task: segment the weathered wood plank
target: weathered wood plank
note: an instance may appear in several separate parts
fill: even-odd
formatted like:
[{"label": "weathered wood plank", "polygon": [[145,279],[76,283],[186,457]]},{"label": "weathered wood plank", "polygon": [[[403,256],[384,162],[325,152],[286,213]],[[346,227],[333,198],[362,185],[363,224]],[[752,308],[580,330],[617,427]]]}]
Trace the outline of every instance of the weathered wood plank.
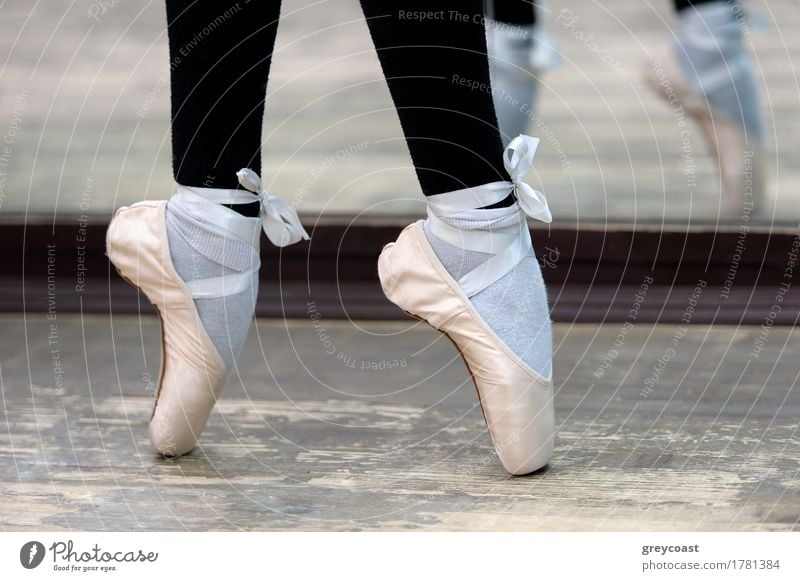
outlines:
[{"label": "weathered wood plank", "polygon": [[[800,529],[800,452],[797,342],[793,328],[771,328],[764,349],[752,357],[753,342],[763,332],[759,327],[691,326],[674,345],[678,327],[636,324],[616,348],[620,325],[556,325],[557,418],[560,425],[555,459],[545,471],[523,478],[507,478],[494,458],[472,387],[450,345],[425,326],[394,322],[328,322],[325,327],[331,343],[327,348],[309,321],[260,322],[250,337],[241,361],[241,377],[231,382],[194,453],[178,460],[158,459],[147,444],[146,425],[151,403],[146,375],[158,366],[158,325],[154,318],[61,316],[57,318],[58,343],[64,363],[63,386],[57,388],[50,363],[49,324],[43,317],[0,316],[0,342],[3,407],[0,416],[0,527],[4,530],[788,530]],[[642,391],[660,357],[670,348],[676,349],[649,394]],[[360,364],[405,359],[407,366],[376,370]],[[344,352],[355,366],[335,357]],[[608,364],[611,347],[618,353]]]}]

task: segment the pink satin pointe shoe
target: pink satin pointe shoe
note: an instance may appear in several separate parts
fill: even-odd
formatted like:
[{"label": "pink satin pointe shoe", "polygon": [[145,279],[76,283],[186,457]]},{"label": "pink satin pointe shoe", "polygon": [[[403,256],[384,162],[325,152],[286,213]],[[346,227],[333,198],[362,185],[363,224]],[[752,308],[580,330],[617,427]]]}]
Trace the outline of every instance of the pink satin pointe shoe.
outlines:
[{"label": "pink satin pointe shoe", "polygon": [[[161,365],[155,401],[149,424],[149,438],[154,449],[164,456],[179,456],[193,449],[224,386],[229,371],[203,325],[194,302],[194,298],[213,298],[230,296],[257,285],[259,265],[249,271],[226,276],[185,281],[178,275],[171,259],[166,222],[167,200],[141,202],[117,210],[107,230],[107,255],[121,276],[144,293],[158,311],[161,324]],[[173,197],[210,223],[223,227],[229,234],[247,242],[257,250],[262,227],[273,244],[284,246],[308,238],[293,207],[287,202],[262,191],[259,177],[249,169],[238,171],[240,183],[258,196],[243,191],[187,187],[179,185]],[[220,204],[250,203],[257,200],[262,202],[260,219],[241,220],[238,214]]]},{"label": "pink satin pointe shoe", "polygon": [[508,236],[493,232],[457,230],[439,218],[455,215],[463,216],[501,201],[513,190],[521,213],[549,223],[552,219],[544,197],[521,180],[531,167],[538,140],[521,134],[511,142],[504,152],[504,164],[512,179],[428,197],[428,213],[432,230],[437,237],[458,248],[493,254],[490,259],[457,280],[450,275],[436,255],[423,229],[423,220],[407,226],[396,241],[385,246],[378,260],[379,279],[387,298],[409,314],[425,321],[448,337],[463,357],[477,390],[481,407],[496,453],[505,470],[513,475],[527,474],[546,466],[553,453],[555,424],[552,373],[546,378],[531,368],[498,337],[472,305],[470,298],[508,273],[530,253],[532,246],[526,220],[521,220],[518,234]]}]

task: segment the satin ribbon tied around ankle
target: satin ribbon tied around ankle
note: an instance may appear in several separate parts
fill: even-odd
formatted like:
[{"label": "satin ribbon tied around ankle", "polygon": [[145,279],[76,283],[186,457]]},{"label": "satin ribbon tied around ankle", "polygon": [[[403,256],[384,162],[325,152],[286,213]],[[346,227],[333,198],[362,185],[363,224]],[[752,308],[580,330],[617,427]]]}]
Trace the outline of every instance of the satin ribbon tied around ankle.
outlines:
[{"label": "satin ribbon tied around ankle", "polygon": [[534,189],[523,181],[524,176],[530,171],[539,142],[538,138],[525,135],[519,135],[511,141],[504,151],[503,156],[504,166],[512,181],[499,181],[426,197],[428,204],[428,214],[437,217],[477,219],[480,215],[474,212],[485,212],[481,208],[489,207],[505,199],[512,192],[521,210],[534,219],[549,223],[553,220],[544,194]]},{"label": "satin ribbon tied around ankle", "polygon": [[263,229],[268,238],[275,246],[284,247],[303,240],[310,240],[309,236],[301,224],[296,208],[284,199],[270,194],[262,188],[261,180],[257,173],[250,169],[244,168],[237,172],[238,180],[242,187],[256,194],[261,203],[260,213],[263,225]]},{"label": "satin ribbon tied around ankle", "polygon": [[[205,228],[217,230],[248,244],[257,250],[261,228],[273,244],[282,247],[310,238],[300,222],[296,209],[284,199],[269,194],[262,189],[260,177],[250,169],[245,168],[237,172],[240,184],[248,190],[192,187],[179,184],[169,203],[172,212],[186,216],[190,220],[205,224]],[[253,287],[257,282],[259,263],[245,272],[232,273],[217,277],[197,278],[185,282],[193,298],[217,298],[237,294]],[[261,205],[258,219],[245,217],[230,209],[224,205],[251,203],[258,200]],[[208,257],[210,249],[199,250]]]},{"label": "satin ribbon tied around ankle", "polygon": [[514,190],[514,194],[521,208],[528,216],[546,223],[552,222],[552,216],[544,194],[534,189],[523,180],[524,176],[529,172],[532,167],[535,154],[539,143],[539,139],[524,135],[520,135],[509,143],[504,152],[504,166],[511,178]]},{"label": "satin ribbon tied around ankle", "polygon": [[495,182],[427,197],[429,222],[432,233],[445,242],[463,250],[493,254],[491,258],[459,278],[458,282],[465,294],[471,297],[495,282],[510,271],[533,251],[526,221],[521,219],[519,231],[513,233],[499,232],[483,227],[475,229],[454,226],[453,224],[507,219],[510,208],[486,209],[513,193],[520,211],[534,219],[550,224],[552,217],[545,196],[524,182],[523,178],[532,168],[534,156],[540,139],[520,134],[509,143],[503,154],[503,163],[512,181]]}]

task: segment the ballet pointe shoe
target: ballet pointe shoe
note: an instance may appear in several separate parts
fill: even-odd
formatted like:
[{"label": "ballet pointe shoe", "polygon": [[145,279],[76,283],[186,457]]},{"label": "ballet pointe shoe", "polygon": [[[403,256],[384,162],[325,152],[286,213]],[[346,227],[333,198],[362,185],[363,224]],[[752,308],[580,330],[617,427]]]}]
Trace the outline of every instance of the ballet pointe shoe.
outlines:
[{"label": "ballet pointe shoe", "polygon": [[[166,222],[167,200],[140,202],[118,210],[110,223],[106,238],[107,255],[121,277],[144,293],[157,310],[161,325],[161,365],[154,406],[149,423],[149,437],[153,449],[165,456],[181,456],[193,449],[225,384],[228,370],[203,325],[194,302],[197,297],[222,297],[237,293],[257,281],[258,267],[245,273],[211,279],[199,279],[186,282],[178,275],[171,259]],[[294,210],[288,203],[262,191],[256,196],[240,190],[219,190],[179,186],[174,196],[191,205],[211,223],[222,225],[232,212],[219,204],[259,200],[262,204],[261,216],[247,232],[239,231],[239,236],[257,245],[262,226],[274,244],[283,246],[308,238]],[[260,180],[250,169],[239,172],[242,186],[253,191],[260,191]]]},{"label": "ballet pointe shoe", "polygon": [[116,213],[107,231],[107,255],[121,276],[144,293],[157,310],[161,324],[161,366],[154,408],[151,415],[149,433],[153,448],[164,456],[177,456],[190,452],[205,425],[216,398],[224,386],[226,375],[223,362],[204,329],[190,292],[173,267],[168,246],[165,216],[167,201],[147,202],[120,208]]},{"label": "ballet pointe shoe", "polygon": [[522,219],[519,235],[508,239],[490,232],[448,232],[448,226],[435,218],[464,210],[483,208],[504,199],[513,190],[520,206],[529,216],[549,222],[551,217],[543,196],[520,180],[530,167],[538,140],[520,135],[506,148],[505,161],[513,182],[499,182],[429,197],[429,215],[433,218],[437,236],[444,236],[452,244],[465,244],[475,250],[496,254],[484,264],[457,280],[450,275],[436,255],[423,229],[423,220],[413,223],[404,229],[396,241],[384,246],[378,261],[378,274],[384,292],[389,300],[411,315],[425,321],[450,339],[463,357],[478,393],[480,404],[498,459],[510,475],[528,474],[545,466],[553,454],[555,425],[552,375],[544,377],[524,363],[496,334],[475,309],[469,298],[507,273],[532,249],[526,221]]}]

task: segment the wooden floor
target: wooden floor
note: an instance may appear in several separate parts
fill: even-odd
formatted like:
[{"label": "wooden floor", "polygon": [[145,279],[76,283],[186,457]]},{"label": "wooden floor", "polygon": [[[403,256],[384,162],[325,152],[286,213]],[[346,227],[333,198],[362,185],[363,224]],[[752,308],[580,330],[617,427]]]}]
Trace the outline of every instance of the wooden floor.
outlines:
[{"label": "wooden floor", "polygon": [[0,530],[800,530],[800,442],[797,431],[800,409],[798,337],[791,328],[673,326],[637,324],[630,330],[620,325],[556,325],[557,448],[550,468],[529,477],[508,478],[493,457],[473,389],[450,343],[428,328],[409,322],[329,322],[321,320],[261,321],[249,337],[238,376],[232,380],[196,451],[174,462],[158,458],[148,447],[146,428],[158,363],[158,323],[154,318],[7,316],[0,318],[2,407],[0,440]]}]

